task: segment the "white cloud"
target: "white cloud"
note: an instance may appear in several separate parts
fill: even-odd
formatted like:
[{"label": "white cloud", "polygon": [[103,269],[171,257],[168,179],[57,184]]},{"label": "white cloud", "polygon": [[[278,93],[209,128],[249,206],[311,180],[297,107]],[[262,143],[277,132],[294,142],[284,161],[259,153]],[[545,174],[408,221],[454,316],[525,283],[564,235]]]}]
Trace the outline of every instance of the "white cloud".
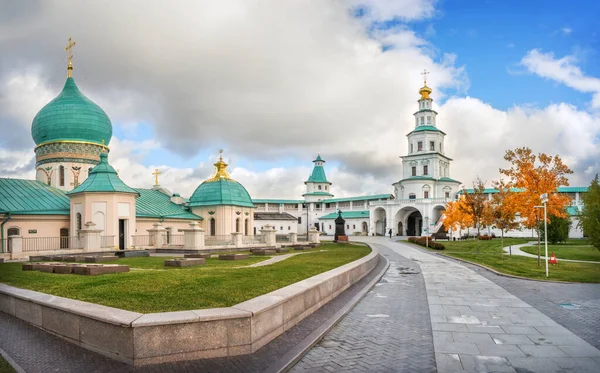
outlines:
[{"label": "white cloud", "polygon": [[591,103],[591,107],[595,109],[600,109],[600,79],[598,78],[585,75],[582,71],[576,64],[577,60],[575,56],[569,55],[556,59],[553,52],[544,53],[537,49],[533,49],[527,53],[520,63],[531,72],[542,77],[556,81],[569,87],[581,92],[592,93],[593,97]]},{"label": "white cloud", "polygon": [[573,30],[571,28],[567,27],[564,27],[559,30],[564,34],[567,35],[571,34]]}]

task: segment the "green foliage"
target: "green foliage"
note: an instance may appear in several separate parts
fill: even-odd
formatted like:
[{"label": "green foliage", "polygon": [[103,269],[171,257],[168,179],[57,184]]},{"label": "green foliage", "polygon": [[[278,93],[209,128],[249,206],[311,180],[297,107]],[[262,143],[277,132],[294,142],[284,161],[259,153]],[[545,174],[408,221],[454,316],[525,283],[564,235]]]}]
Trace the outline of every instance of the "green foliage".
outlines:
[{"label": "green foliage", "polygon": [[251,257],[247,260],[233,261],[221,261],[215,258],[207,259],[205,266],[181,268],[165,268],[163,262],[169,257],[140,257],[119,259],[116,263],[131,265],[131,272],[94,276],[60,275],[35,271],[21,271],[22,263],[0,263],[0,282],[13,286],[24,288],[45,293],[142,313],[163,312],[222,307],[229,307],[348,263],[369,254],[371,249],[365,246],[342,244],[324,244],[318,248],[271,265],[247,268],[239,268],[267,259],[263,257]]},{"label": "green foliage", "polygon": [[442,244],[437,242],[434,242],[431,238],[427,239],[426,237],[410,237],[409,236],[408,241],[424,247],[428,247],[435,250],[444,250],[445,248],[446,247]]},{"label": "green foliage", "polygon": [[[547,235],[548,242],[555,244],[562,242],[566,242],[568,238],[569,231],[571,224],[570,218],[565,216],[565,218],[554,216],[550,216],[550,221],[547,225],[548,232]],[[544,237],[544,226],[542,223],[540,231],[541,237]]]},{"label": "green foliage", "polygon": [[[562,259],[596,261],[600,262],[600,252],[586,242],[586,240],[580,239],[577,240],[573,239],[569,239],[566,243],[554,244],[548,244],[548,253],[554,253],[559,260]],[[527,246],[521,248],[521,250],[531,254],[537,254],[537,246]]]},{"label": "green foliage", "polygon": [[14,373],[16,372],[8,362],[0,356],[0,373]]},{"label": "green foliage", "polygon": [[598,174],[596,175],[587,191],[588,192],[583,194],[582,198],[584,205],[583,211],[579,214],[579,226],[587,237],[592,245],[600,251],[600,188]]}]

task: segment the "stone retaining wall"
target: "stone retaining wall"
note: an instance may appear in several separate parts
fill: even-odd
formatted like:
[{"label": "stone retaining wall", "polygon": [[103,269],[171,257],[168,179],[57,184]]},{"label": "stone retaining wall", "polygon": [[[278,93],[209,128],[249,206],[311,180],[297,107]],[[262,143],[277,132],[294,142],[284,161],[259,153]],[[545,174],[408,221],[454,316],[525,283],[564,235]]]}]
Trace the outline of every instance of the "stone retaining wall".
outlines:
[{"label": "stone retaining wall", "polygon": [[380,258],[376,248],[369,255],[350,263],[231,307],[149,314],[143,314],[50,295],[0,284],[0,311],[11,315],[87,349],[136,366],[165,362],[238,355],[252,353],[296,324],[365,276],[376,266]]}]

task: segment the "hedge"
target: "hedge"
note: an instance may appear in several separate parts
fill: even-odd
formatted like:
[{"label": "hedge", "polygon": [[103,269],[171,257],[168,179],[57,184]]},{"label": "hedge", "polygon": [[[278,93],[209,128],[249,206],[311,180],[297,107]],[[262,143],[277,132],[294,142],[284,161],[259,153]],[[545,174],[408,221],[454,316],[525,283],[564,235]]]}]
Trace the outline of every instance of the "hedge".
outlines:
[{"label": "hedge", "polygon": [[445,248],[443,244],[433,241],[430,237],[427,241],[427,237],[409,237],[408,240],[409,242],[414,243],[418,245],[426,247],[427,246],[432,249],[437,250],[444,250]]}]

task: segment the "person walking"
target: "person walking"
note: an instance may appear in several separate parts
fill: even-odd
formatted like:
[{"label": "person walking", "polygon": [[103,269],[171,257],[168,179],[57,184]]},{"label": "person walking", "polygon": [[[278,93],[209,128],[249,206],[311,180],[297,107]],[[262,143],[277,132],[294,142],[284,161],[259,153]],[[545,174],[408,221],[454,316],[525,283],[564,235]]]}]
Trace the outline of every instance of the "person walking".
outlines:
[{"label": "person walking", "polygon": [[392,238],[392,229],[389,229],[389,233],[388,231],[390,239]]}]

